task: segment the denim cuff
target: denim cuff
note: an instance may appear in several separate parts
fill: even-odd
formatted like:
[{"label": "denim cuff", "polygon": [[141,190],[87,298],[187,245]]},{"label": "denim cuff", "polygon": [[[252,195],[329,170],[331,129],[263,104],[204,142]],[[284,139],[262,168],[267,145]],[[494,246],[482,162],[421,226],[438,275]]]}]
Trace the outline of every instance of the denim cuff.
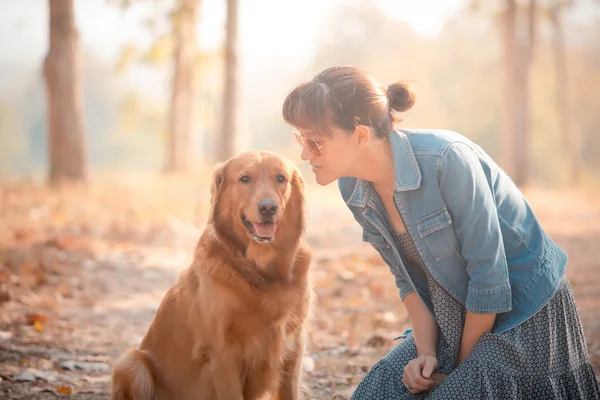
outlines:
[{"label": "denim cuff", "polygon": [[404,287],[400,288],[400,297],[402,301],[403,301],[406,296],[412,292],[414,292],[414,290],[408,286],[406,287]]},{"label": "denim cuff", "polygon": [[394,274],[396,287],[399,289],[399,292],[401,300],[404,300],[404,297],[410,293],[414,290],[407,280],[404,278],[403,274]]},{"label": "denim cuff", "polygon": [[492,288],[478,289],[469,287],[468,290],[466,304],[466,309],[471,312],[477,314],[497,314],[507,312],[512,309],[512,299],[511,288],[509,284],[503,285]]}]

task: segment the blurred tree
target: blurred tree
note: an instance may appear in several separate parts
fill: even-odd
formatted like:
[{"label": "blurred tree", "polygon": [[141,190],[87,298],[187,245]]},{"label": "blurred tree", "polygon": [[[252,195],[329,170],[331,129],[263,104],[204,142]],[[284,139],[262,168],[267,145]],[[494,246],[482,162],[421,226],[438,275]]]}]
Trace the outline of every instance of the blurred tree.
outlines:
[{"label": "blurred tree", "polygon": [[502,78],[502,112],[499,162],[518,186],[529,182],[531,169],[530,118],[530,74],[534,51],[536,46],[537,14],[538,5],[536,0],[528,0],[525,5],[516,0],[506,0],[502,3],[471,0],[470,10],[499,16],[500,35],[502,46],[503,69]]},{"label": "blurred tree", "polygon": [[557,114],[559,121],[560,133],[564,140],[564,148],[567,153],[568,167],[567,180],[569,184],[574,185],[580,184],[582,172],[582,168],[581,139],[578,131],[573,123],[571,98],[569,82],[569,75],[567,69],[567,56],[566,52],[563,25],[562,21],[565,10],[569,7],[573,5],[573,1],[569,0],[560,1],[559,0],[550,5],[548,9],[548,16],[553,28],[553,41],[554,61],[556,85],[556,104]]},{"label": "blurred tree", "polygon": [[218,161],[223,161],[233,156],[236,151],[236,141],[238,138],[240,126],[240,104],[238,56],[238,0],[227,0],[227,22],[226,35],[225,58],[225,72],[224,91],[222,116],[222,129],[221,136],[219,140],[218,157]]},{"label": "blurred tree", "polygon": [[172,20],[172,33],[174,45],[173,54],[173,74],[171,90],[171,100],[169,114],[169,133],[167,143],[167,150],[166,172],[189,172],[192,162],[192,120],[194,101],[195,64],[197,52],[195,28],[200,0],[177,0],[177,5],[171,16]]},{"label": "blurred tree", "polygon": [[[564,31],[569,32],[578,28],[578,34],[569,36],[566,47],[568,58],[569,85],[571,88],[573,120],[575,127],[581,136],[581,156],[584,169],[582,179],[590,177],[587,173],[592,173],[596,179],[600,180],[600,126],[600,74],[600,11],[600,7],[596,7],[587,9],[585,15],[591,17],[585,26],[578,21],[573,22],[572,18],[564,18]],[[582,183],[583,185],[591,181],[586,179]]]},{"label": "blurred tree", "polygon": [[521,81],[527,79],[527,74],[522,73],[523,66],[528,64],[522,62],[518,40],[518,6],[516,0],[505,0],[505,8],[501,13],[502,40],[504,68],[503,75],[503,115],[501,127],[501,162],[503,167],[512,178],[517,185],[523,184],[525,172],[519,169],[523,167],[522,161],[523,151],[516,149],[524,144],[525,130],[519,130],[526,127],[526,118],[528,113],[524,110],[519,110],[519,107],[527,103],[522,96],[527,96],[527,87],[523,86]]},{"label": "blurred tree", "polygon": [[[518,43],[517,49],[516,80],[515,85],[516,93],[514,99],[517,102],[513,104],[515,114],[514,147],[515,168],[512,177],[517,185],[524,185],[530,182],[531,165],[530,132],[530,113],[531,103],[530,74],[536,42],[537,8],[537,4],[536,0],[529,0],[527,7],[524,13],[523,26],[523,35],[519,35],[517,30],[517,37],[524,37],[516,42]],[[513,102],[513,97],[509,99]]]},{"label": "blurred tree", "polygon": [[[585,73],[593,72],[593,63],[581,54],[589,54],[594,45],[572,35],[567,42],[563,34],[573,30],[562,28],[570,9],[580,6],[579,12],[590,14],[598,10],[598,3],[572,0],[508,0],[502,3],[473,0],[470,8],[490,14],[490,10],[499,12],[502,32],[504,66],[503,93],[503,118],[501,140],[501,163],[519,185],[528,183],[534,173],[540,178],[554,184],[565,180],[572,184],[579,184],[584,174],[584,162],[588,154],[597,154],[593,148],[586,147],[583,143],[598,143],[586,133],[596,131],[590,125],[598,124],[598,119],[588,118],[589,110],[597,101],[588,89],[594,80],[583,78],[585,82],[582,93],[570,89],[570,82],[578,85]],[[586,32],[583,26],[577,24],[577,19],[570,19],[569,27],[578,26],[580,34]],[[538,45],[538,37],[551,45],[552,54],[545,50],[544,43]],[[569,73],[567,64],[571,64],[579,72]],[[539,63],[533,64],[534,52],[538,53]],[[585,117],[576,123],[575,115]]]},{"label": "blurred tree", "polygon": [[44,72],[47,90],[47,107],[50,169],[49,174],[50,183],[54,185],[63,179],[77,181],[85,181],[87,177],[87,156],[83,117],[83,103],[81,69],[81,58],[79,52],[79,44],[73,8],[73,0],[49,0],[50,19],[49,24],[50,31],[49,50],[44,62]]},{"label": "blurred tree", "polygon": [[[210,51],[203,51],[197,47],[196,38],[196,27],[199,11],[202,4],[201,0],[171,0],[160,3],[146,1],[146,3],[156,6],[154,13],[144,24],[155,33],[160,20],[168,13],[170,20],[170,31],[159,34],[147,50],[141,49],[131,43],[125,46],[116,65],[117,72],[123,73],[131,63],[138,61],[159,67],[168,61],[172,62],[173,69],[166,138],[166,160],[164,172],[186,172],[194,167],[194,147],[201,142],[204,148],[213,142],[210,137],[197,138],[194,133],[195,117],[200,116],[203,127],[202,134],[208,137],[211,130],[216,130],[213,116],[215,97],[220,96],[222,91],[220,84],[215,87],[214,80],[222,75],[222,71],[215,72],[215,64],[221,64],[224,54],[224,49],[220,48]],[[142,0],[107,0],[119,2],[124,9],[137,3],[142,3]],[[203,150],[202,157],[207,157],[208,150]]]}]

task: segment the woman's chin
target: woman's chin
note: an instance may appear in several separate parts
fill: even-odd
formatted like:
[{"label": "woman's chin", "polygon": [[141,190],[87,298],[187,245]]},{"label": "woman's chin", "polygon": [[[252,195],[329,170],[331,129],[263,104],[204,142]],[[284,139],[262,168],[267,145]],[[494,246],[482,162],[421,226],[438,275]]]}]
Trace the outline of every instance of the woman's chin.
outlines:
[{"label": "woman's chin", "polygon": [[324,174],[323,171],[319,171],[315,173],[315,179],[318,184],[322,186],[325,186],[331,183],[336,180],[336,178],[328,174]]}]

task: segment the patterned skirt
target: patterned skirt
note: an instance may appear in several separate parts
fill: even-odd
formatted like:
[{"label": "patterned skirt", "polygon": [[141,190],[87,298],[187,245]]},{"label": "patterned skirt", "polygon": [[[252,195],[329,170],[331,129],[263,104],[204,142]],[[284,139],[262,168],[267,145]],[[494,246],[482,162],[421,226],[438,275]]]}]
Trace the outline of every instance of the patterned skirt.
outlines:
[{"label": "patterned skirt", "polygon": [[[563,399],[600,400],[600,390],[589,359],[586,343],[572,290],[567,280],[563,278],[556,293],[546,306],[524,323],[500,335],[487,333],[477,342],[468,358],[453,370],[457,360],[466,310],[427,274],[429,291],[439,329],[437,348],[439,365],[437,371],[449,375],[439,387],[429,392],[414,395],[407,390],[402,382],[404,366],[418,355],[412,333],[394,348],[372,368],[353,393],[352,400],[438,399],[450,400],[455,399],[527,399],[536,400]],[[406,259],[414,266],[425,268],[409,236],[401,233],[398,238]]]}]

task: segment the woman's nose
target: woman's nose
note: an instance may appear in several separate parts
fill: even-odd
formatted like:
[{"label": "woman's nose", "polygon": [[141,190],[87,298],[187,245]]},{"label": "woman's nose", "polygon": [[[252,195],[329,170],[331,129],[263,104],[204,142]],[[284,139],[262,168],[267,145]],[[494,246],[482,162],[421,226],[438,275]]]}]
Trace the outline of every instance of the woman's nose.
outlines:
[{"label": "woman's nose", "polygon": [[301,158],[302,160],[307,161],[312,159],[316,156],[308,149],[307,145],[302,147]]}]

